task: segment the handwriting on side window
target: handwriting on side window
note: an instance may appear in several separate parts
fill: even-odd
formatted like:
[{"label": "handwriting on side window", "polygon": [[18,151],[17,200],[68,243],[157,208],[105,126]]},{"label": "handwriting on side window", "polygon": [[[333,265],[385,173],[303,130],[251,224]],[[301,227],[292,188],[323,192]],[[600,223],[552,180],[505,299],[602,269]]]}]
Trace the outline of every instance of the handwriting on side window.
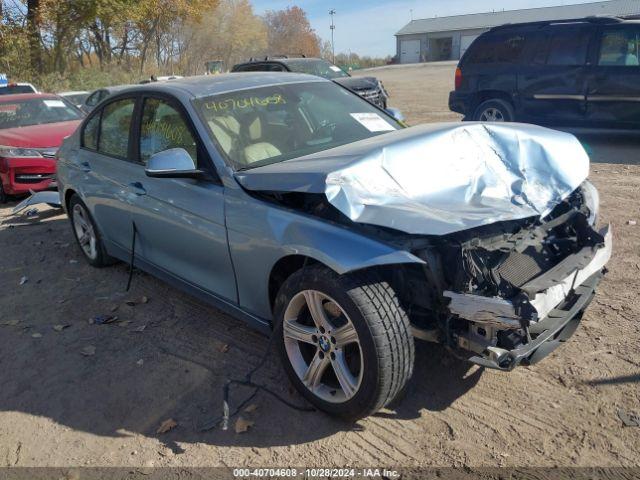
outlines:
[{"label": "handwriting on side window", "polygon": [[182,145],[185,137],[185,128],[181,126],[179,127],[173,126],[165,122],[156,122],[152,121],[142,125],[142,136],[147,137],[156,134],[175,145]]},{"label": "handwriting on side window", "polygon": [[207,110],[212,110],[217,112],[224,111],[249,108],[252,107],[264,107],[270,105],[286,104],[286,100],[279,94],[275,94],[267,97],[254,97],[232,98],[220,101],[216,101],[206,102],[204,105]]}]

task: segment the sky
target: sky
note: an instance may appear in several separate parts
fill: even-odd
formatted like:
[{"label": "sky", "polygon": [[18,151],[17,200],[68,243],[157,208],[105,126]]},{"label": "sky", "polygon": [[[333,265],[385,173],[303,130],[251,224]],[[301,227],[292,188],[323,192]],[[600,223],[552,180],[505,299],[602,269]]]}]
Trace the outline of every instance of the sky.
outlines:
[{"label": "sky", "polygon": [[585,3],[594,0],[485,0],[481,1],[473,0],[303,0],[296,1],[281,0],[252,0],[256,14],[262,14],[268,10],[277,10],[296,5],[305,10],[312,25],[318,35],[325,40],[330,40],[330,17],[328,13],[331,8],[336,9],[335,22],[335,43],[336,53],[349,51],[361,55],[380,56],[395,55],[395,33],[411,20],[412,10],[414,19],[485,12],[495,10],[505,10]]}]

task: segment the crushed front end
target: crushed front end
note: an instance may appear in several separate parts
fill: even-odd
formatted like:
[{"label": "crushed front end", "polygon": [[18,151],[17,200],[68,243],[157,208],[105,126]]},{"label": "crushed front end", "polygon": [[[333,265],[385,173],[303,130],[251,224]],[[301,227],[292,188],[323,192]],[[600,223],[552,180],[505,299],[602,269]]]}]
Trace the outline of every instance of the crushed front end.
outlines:
[{"label": "crushed front end", "polygon": [[441,304],[431,304],[432,318],[438,318],[439,340],[474,363],[490,368],[509,370],[520,364],[533,364],[550,353],[574,333],[605,271],[605,266],[611,255],[611,231],[608,226],[598,232],[595,228],[598,205],[597,191],[589,182],[585,182],[544,218],[502,222],[444,236],[431,247],[419,252],[433,267],[429,275],[440,278]]}]

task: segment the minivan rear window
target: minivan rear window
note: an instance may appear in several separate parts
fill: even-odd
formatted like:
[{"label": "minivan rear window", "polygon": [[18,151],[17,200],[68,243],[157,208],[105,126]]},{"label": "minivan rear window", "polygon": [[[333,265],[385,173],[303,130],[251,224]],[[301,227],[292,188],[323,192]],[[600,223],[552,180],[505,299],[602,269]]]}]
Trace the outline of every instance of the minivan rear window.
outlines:
[{"label": "minivan rear window", "polygon": [[465,56],[465,63],[474,64],[499,63],[518,63],[521,57],[525,44],[525,37],[521,34],[507,34],[503,35],[487,35],[476,40],[472,46],[468,56]]}]

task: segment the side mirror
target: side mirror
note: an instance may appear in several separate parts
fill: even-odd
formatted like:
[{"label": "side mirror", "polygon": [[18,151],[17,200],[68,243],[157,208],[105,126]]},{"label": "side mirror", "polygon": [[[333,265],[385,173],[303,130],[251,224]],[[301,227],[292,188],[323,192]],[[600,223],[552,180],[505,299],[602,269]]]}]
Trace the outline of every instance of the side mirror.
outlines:
[{"label": "side mirror", "polygon": [[385,111],[396,120],[399,122],[403,123],[405,122],[405,118],[401,111],[400,110],[396,108],[388,107]]},{"label": "side mirror", "polygon": [[195,178],[203,176],[205,172],[196,168],[196,164],[188,152],[182,148],[175,148],[159,152],[151,156],[148,161],[145,171],[147,176],[157,178]]}]

